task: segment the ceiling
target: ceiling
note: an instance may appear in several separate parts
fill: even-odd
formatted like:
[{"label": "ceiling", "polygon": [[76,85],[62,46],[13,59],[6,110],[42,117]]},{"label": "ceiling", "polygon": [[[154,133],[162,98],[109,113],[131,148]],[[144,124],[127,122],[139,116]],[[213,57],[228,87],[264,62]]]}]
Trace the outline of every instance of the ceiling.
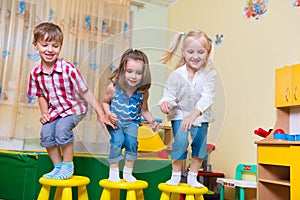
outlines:
[{"label": "ceiling", "polygon": [[171,6],[179,1],[180,0],[139,0],[140,2],[144,2],[153,4],[161,6],[167,7]]}]

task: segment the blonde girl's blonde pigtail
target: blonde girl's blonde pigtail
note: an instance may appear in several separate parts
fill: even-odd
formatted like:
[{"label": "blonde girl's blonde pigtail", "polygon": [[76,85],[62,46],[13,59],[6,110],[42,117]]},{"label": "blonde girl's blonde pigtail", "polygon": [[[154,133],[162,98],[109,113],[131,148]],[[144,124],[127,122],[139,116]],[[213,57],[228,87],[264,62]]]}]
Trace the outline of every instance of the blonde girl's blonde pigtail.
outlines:
[{"label": "blonde girl's blonde pigtail", "polygon": [[176,51],[180,43],[181,39],[185,34],[184,32],[179,32],[181,33],[177,33],[174,37],[170,44],[168,49],[160,59],[160,62],[161,60],[163,64],[165,64],[170,60],[171,60],[172,57]]},{"label": "blonde girl's blonde pigtail", "polygon": [[207,38],[208,42],[210,46],[209,57],[208,55],[207,62],[207,66],[211,66],[210,65],[213,61],[214,58],[215,48],[213,41],[209,38]]}]

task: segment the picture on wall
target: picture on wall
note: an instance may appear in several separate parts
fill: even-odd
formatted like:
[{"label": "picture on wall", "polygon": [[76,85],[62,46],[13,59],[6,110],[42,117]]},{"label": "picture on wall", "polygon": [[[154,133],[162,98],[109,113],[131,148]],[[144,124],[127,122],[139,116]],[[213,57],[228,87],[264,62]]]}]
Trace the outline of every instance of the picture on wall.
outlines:
[{"label": "picture on wall", "polygon": [[266,13],[267,9],[268,0],[245,0],[244,15],[244,16],[248,18],[248,19],[253,18],[257,20],[259,19]]}]

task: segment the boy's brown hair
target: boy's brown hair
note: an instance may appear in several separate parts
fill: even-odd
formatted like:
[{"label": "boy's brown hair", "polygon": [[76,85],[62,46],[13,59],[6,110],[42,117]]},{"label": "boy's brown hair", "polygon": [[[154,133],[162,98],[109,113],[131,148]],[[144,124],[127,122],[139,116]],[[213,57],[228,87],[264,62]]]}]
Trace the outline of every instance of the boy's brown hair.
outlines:
[{"label": "boy's brown hair", "polygon": [[61,29],[58,25],[48,22],[44,22],[35,27],[33,33],[33,43],[35,43],[41,40],[44,40],[48,42],[51,41],[56,41],[60,43],[62,46],[63,40],[63,34]]}]

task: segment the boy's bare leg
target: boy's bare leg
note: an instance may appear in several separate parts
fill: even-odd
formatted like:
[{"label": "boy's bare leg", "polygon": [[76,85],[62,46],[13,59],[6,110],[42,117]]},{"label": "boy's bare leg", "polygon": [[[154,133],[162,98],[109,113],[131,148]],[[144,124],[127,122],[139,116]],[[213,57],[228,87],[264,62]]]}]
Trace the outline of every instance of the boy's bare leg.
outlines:
[{"label": "boy's bare leg", "polygon": [[63,156],[63,160],[61,168],[59,172],[54,176],[52,177],[55,179],[67,179],[71,177],[73,175],[74,171],[73,157],[74,153],[74,144],[75,143],[71,142],[65,145],[66,146],[61,147]]},{"label": "boy's bare leg", "polygon": [[51,147],[47,147],[46,149],[50,158],[53,163],[54,167],[54,169],[48,173],[44,174],[43,177],[48,178],[53,178],[60,170],[62,165],[62,161],[61,150],[58,146],[53,146]]},{"label": "boy's bare leg", "polygon": [[63,157],[63,161],[66,162],[73,162],[74,150],[74,144],[75,143],[71,142],[67,144],[60,149],[62,149]]}]

